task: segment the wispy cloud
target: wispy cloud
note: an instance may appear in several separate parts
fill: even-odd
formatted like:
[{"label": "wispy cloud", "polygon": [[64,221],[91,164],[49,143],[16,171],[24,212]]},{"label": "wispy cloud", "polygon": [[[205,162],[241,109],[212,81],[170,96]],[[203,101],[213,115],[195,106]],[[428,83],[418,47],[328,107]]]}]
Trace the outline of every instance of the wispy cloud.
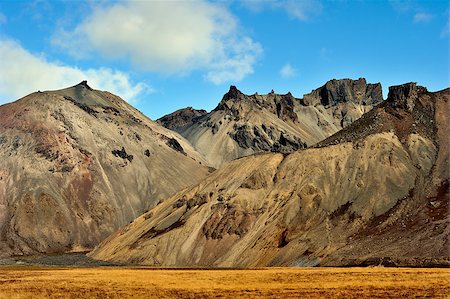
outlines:
[{"label": "wispy cloud", "polygon": [[0,25],[3,24],[7,23],[7,17],[3,14],[0,12]]},{"label": "wispy cloud", "polygon": [[298,1],[293,0],[291,1],[283,1],[278,4],[278,6],[286,11],[288,15],[296,19],[303,21],[308,21],[321,13],[323,7],[321,3],[317,1],[302,1],[298,0]]},{"label": "wispy cloud", "polygon": [[332,52],[331,50],[325,47],[322,47],[319,51],[319,57],[323,60],[327,60],[329,59]]},{"label": "wispy cloud", "polygon": [[0,40],[0,70],[0,100],[7,101],[13,100],[30,93],[39,90],[47,90],[58,89],[73,85],[83,80],[88,80],[90,85],[95,88],[109,91],[120,96],[124,99],[131,102],[137,101],[140,95],[145,92],[150,92],[153,90],[143,82],[134,84],[127,73],[107,68],[91,69],[82,69],[65,65],[55,62],[49,61],[42,55],[38,55],[32,54],[15,41],[4,38]]},{"label": "wispy cloud", "polygon": [[415,14],[413,20],[416,23],[426,23],[432,20],[433,19],[433,15],[428,13],[420,12],[419,12]]},{"label": "wispy cloud", "polygon": [[420,5],[420,2],[413,0],[389,0],[389,2],[394,10],[400,13],[406,13],[410,14],[413,13],[412,19],[414,23],[427,23],[431,21],[435,16],[433,14],[429,13],[423,11],[422,5]]},{"label": "wispy cloud", "polygon": [[295,76],[297,73],[296,69],[290,64],[288,63],[289,64],[285,64],[280,70],[280,74],[283,78],[287,78]]},{"label": "wispy cloud", "polygon": [[389,0],[390,5],[394,8],[393,9],[399,12],[405,12],[411,10],[414,5],[413,0]]},{"label": "wispy cloud", "polygon": [[[93,12],[72,29],[59,31],[55,33],[52,40],[53,44],[76,56],[85,56],[94,53],[110,59],[129,60],[135,68],[146,71],[150,71],[168,74],[184,74],[194,70],[204,71],[206,79],[216,84],[231,80],[239,80],[252,73],[254,65],[263,50],[261,45],[242,33],[237,20],[226,7],[218,3],[210,3],[202,1],[180,1],[175,5],[169,1],[129,1],[125,2],[99,6],[93,9]],[[79,49],[85,49],[84,53]]]},{"label": "wispy cloud", "polygon": [[441,32],[441,36],[442,38],[445,37],[450,36],[450,15],[448,19],[447,18],[447,22],[446,24],[442,30]]},{"label": "wispy cloud", "polygon": [[41,21],[45,19],[47,15],[51,12],[53,8],[51,2],[48,0],[32,0],[34,1],[25,2],[26,4],[26,9],[25,11],[27,15],[31,16],[32,19],[36,21]]},{"label": "wispy cloud", "polygon": [[262,11],[266,9],[276,9],[283,10],[292,18],[297,19],[301,21],[308,21],[312,19],[321,13],[323,9],[323,5],[319,1],[313,0],[246,0],[241,3],[246,7],[252,11],[257,13]]}]

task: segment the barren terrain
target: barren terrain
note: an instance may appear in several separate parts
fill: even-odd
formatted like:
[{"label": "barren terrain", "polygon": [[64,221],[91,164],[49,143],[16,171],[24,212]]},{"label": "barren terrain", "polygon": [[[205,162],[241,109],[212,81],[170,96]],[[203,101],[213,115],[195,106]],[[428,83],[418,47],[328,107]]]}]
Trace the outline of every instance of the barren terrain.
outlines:
[{"label": "barren terrain", "polygon": [[374,265],[410,267],[431,267],[450,266],[448,247],[450,222],[448,213],[449,191],[448,107],[450,96],[450,89],[432,93],[413,83],[391,87],[388,99],[340,132],[327,139],[320,145],[288,154],[272,153],[254,155],[234,160],[224,165],[199,183],[175,194],[110,236],[88,255],[92,258],[105,261],[152,266],[202,267],[329,266],[359,266]]},{"label": "barren terrain", "polygon": [[356,80],[347,79],[331,80],[324,85],[301,98],[295,98],[291,93],[285,94],[278,94],[274,93],[246,95],[233,86],[229,90],[215,109],[208,113],[204,110],[196,110],[191,107],[178,110],[159,119],[159,124],[177,132],[189,140],[196,150],[202,153],[211,166],[218,168],[224,163],[240,157],[263,152],[278,152],[287,153],[313,145],[335,133],[358,119],[375,105],[383,101],[381,83],[368,84],[364,78]]},{"label": "barren terrain", "polygon": [[84,81],[74,86],[56,91],[35,92],[12,103],[0,106],[0,185],[0,258],[18,254],[55,253],[89,250],[110,234],[165,198],[185,187],[197,182],[209,173],[201,157],[184,138],[153,122],[119,97],[107,92],[93,89]]},{"label": "barren terrain", "polygon": [[281,298],[420,298],[428,297],[437,298],[448,298],[450,291],[450,269],[436,268],[432,269],[390,268],[375,267],[361,268],[268,268],[241,270],[234,269],[222,270],[134,268],[105,267],[101,268],[49,268],[5,267],[0,272],[0,298],[46,298],[50,297],[67,298],[212,298],[260,297]]}]

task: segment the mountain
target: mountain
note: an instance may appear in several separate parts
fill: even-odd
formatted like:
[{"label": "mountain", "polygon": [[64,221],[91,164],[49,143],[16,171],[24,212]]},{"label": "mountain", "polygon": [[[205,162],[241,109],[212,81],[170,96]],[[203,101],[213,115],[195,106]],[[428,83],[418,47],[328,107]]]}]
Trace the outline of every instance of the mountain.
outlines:
[{"label": "mountain", "polygon": [[118,97],[108,92],[93,90],[85,81],[75,86],[57,91],[35,92],[15,102],[0,106],[0,200],[0,256],[41,252],[46,253],[85,250],[91,249],[107,236],[162,200],[185,187],[198,182],[208,174],[205,160],[190,145],[184,138],[152,121]]},{"label": "mountain", "polygon": [[215,109],[208,113],[203,110],[195,110],[191,108],[182,109],[163,117],[158,120],[161,125],[178,132],[191,142],[198,151],[203,154],[211,165],[217,167],[228,161],[251,154],[263,152],[279,152],[286,153],[310,146],[328,137],[359,118],[375,105],[383,100],[381,84],[367,84],[365,79],[361,78],[357,80],[346,79],[329,81],[323,86],[306,95],[301,99],[295,98],[290,93],[283,95],[272,93],[264,95],[255,94],[251,95],[245,95],[234,86],[224,95],[222,100]]},{"label": "mountain", "polygon": [[[342,130],[313,147],[288,154],[268,153],[249,156],[229,162],[195,186],[187,188],[161,203],[106,239],[90,255],[95,259],[159,266],[249,267],[270,266],[338,266],[385,265],[408,266],[449,266],[449,167],[449,122],[448,118],[450,89],[432,93],[414,83],[390,87],[388,99]],[[331,105],[336,98],[333,94],[324,105]]]}]

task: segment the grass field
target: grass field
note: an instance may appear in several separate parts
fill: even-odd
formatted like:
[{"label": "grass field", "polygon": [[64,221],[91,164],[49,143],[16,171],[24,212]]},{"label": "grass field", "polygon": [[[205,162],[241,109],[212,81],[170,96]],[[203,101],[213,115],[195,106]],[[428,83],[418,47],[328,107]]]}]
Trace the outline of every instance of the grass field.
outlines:
[{"label": "grass field", "polygon": [[1,267],[0,272],[0,298],[125,298],[129,297],[142,298],[234,298],[238,297],[301,298],[450,298],[450,269],[368,268],[269,268],[250,270],[194,270],[110,267],[98,268],[57,268]]}]

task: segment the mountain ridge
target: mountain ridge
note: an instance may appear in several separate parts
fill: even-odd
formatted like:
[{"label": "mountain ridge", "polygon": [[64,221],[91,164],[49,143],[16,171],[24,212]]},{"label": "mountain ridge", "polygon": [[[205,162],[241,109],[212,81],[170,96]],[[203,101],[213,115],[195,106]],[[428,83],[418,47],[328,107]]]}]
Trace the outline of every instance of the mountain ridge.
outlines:
[{"label": "mountain ridge", "polygon": [[[328,81],[326,84],[300,99],[293,97],[290,92],[283,95],[272,92],[265,95],[254,94],[246,95],[233,86],[224,95],[218,105],[210,112],[195,116],[189,109],[185,110],[181,109],[176,112],[160,118],[157,122],[178,132],[191,142],[194,147],[205,156],[211,165],[218,167],[223,163],[236,158],[260,152],[291,152],[314,144],[324,139],[357,119],[375,105],[383,100],[381,87],[380,83],[368,85],[365,79],[361,78],[357,80],[345,79]],[[321,102],[328,101],[328,97],[333,99],[330,105],[324,106]],[[188,120],[177,120],[182,115],[186,117],[193,116]],[[179,121],[182,125],[178,126]]]},{"label": "mountain ridge", "polygon": [[[388,99],[351,124],[344,135],[337,133],[319,147],[304,149],[288,154],[266,153],[239,158],[225,164],[197,185],[179,192],[106,239],[89,255],[96,259],[158,266],[243,267],[278,266],[365,266],[369,265],[420,266],[450,266],[448,252],[449,236],[446,232],[450,226],[448,210],[449,194],[449,158],[448,115],[450,89],[432,93],[413,83],[390,88]],[[353,140],[349,137],[353,127],[365,127],[369,128]],[[373,124],[372,120],[376,120],[373,130],[366,126]]]}]

